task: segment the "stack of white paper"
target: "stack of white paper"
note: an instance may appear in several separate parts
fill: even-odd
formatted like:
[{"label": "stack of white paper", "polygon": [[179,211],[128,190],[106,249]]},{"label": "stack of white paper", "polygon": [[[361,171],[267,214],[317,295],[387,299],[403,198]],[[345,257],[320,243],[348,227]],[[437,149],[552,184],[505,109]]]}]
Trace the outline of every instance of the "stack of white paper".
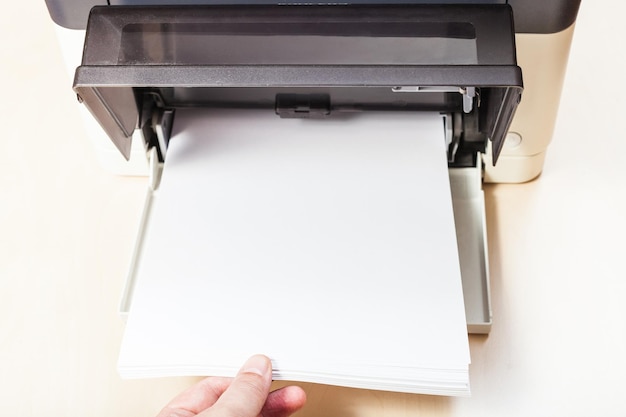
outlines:
[{"label": "stack of white paper", "polygon": [[451,395],[468,394],[469,352],[441,115],[402,113],[367,113],[323,120],[280,119],[270,111],[179,110],[154,207],[119,360],[119,371],[123,377],[190,375],[234,375],[248,356],[262,352],[273,360],[274,378],[395,391]]}]

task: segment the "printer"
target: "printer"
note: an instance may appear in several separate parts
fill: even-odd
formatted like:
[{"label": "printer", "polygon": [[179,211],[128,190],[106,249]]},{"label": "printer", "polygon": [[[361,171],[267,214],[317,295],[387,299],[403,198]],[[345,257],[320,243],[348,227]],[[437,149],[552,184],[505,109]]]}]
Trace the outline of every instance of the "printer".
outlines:
[{"label": "printer", "polygon": [[92,114],[85,119],[101,162],[115,173],[149,175],[151,184],[135,254],[121,308],[126,313],[132,300],[133,280],[141,258],[143,237],[150,226],[152,195],[157,192],[177,109],[195,107],[242,109],[264,109],[280,118],[331,118],[346,112],[400,111],[439,112],[443,117],[468,332],[488,333],[492,323],[482,182],[521,183],[540,175],[557,113],[562,82],[580,0],[368,0],[297,2],[259,0],[45,0],[57,27],[69,67],[76,68],[73,87],[83,108]]}]

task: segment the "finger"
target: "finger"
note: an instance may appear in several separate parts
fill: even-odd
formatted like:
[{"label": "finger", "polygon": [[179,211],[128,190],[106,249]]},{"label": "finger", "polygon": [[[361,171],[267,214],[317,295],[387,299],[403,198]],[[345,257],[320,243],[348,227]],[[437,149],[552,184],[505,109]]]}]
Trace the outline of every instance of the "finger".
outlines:
[{"label": "finger", "polygon": [[212,406],[228,387],[233,378],[209,377],[200,381],[196,384],[181,393],[169,402],[165,408],[159,413],[157,417],[168,417],[173,416],[182,417],[193,416]]},{"label": "finger", "polygon": [[271,382],[271,362],[266,356],[260,355],[255,355],[248,359],[235,378],[233,379],[231,384],[213,406],[202,415],[210,416],[231,417],[257,417],[260,413],[269,393]]},{"label": "finger", "polygon": [[299,410],[305,405],[306,399],[306,394],[303,389],[297,386],[286,386],[270,393],[261,411],[261,417],[287,417]]}]

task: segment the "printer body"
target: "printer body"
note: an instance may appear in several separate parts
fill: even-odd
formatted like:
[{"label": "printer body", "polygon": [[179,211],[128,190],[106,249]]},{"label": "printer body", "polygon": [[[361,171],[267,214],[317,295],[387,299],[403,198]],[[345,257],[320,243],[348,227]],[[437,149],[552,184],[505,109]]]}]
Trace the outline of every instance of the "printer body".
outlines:
[{"label": "printer body", "polygon": [[129,310],[144,236],[150,225],[150,209],[156,195],[177,108],[202,107],[266,110],[281,118],[331,118],[349,112],[388,111],[428,111],[441,113],[443,117],[468,329],[470,333],[488,333],[492,322],[490,302],[483,182],[526,182],[540,175],[552,134],[575,21],[580,0],[370,1],[279,4],[271,1],[137,0],[46,0],[52,19],[60,26],[58,32],[71,72],[75,67],[74,89],[83,108],[92,114],[85,119],[102,164],[118,174],[151,176],[146,207],[121,308],[123,313]]}]

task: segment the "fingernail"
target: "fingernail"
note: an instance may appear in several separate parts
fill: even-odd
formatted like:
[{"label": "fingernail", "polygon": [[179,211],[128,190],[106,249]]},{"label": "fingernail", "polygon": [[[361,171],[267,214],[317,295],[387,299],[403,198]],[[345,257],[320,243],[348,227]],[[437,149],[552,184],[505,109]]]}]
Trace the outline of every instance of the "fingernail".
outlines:
[{"label": "fingernail", "polygon": [[261,376],[265,376],[271,368],[271,364],[270,359],[263,355],[254,355],[247,360],[241,369],[241,373],[253,373],[257,374]]}]

